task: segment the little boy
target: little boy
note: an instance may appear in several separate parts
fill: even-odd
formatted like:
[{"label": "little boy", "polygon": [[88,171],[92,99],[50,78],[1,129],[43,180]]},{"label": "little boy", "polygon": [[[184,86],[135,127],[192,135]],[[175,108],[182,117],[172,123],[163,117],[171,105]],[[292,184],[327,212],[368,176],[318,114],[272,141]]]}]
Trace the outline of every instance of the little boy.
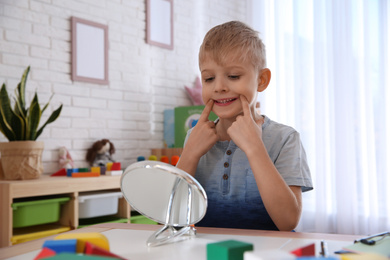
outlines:
[{"label": "little boy", "polygon": [[[300,219],[302,203],[301,193],[312,189],[312,183],[304,149],[300,140],[299,133],[292,128],[272,121],[266,116],[257,114],[255,106],[257,99],[257,93],[265,90],[270,82],[271,72],[266,66],[265,48],[257,33],[246,25],[236,20],[212,28],[206,35],[199,51],[199,65],[203,84],[202,97],[206,106],[196,126],[188,131],[183,151],[177,167],[194,176],[204,188],[208,197],[208,207],[206,215],[197,225],[201,226],[292,231],[296,227]],[[214,123],[207,119],[212,110],[219,117]]]}]

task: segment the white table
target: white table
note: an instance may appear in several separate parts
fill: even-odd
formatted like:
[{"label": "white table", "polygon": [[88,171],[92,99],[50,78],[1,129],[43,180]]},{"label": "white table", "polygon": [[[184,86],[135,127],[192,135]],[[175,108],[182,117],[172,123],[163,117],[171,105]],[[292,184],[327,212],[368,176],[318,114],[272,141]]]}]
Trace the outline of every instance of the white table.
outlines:
[{"label": "white table", "polygon": [[[136,224],[116,223],[110,224],[101,224],[69,232],[100,232],[106,236],[110,243],[110,251],[127,259],[135,260],[140,259],[170,259],[168,260],[180,259],[193,260],[206,259],[206,244],[232,239],[254,244],[254,251],[273,250],[280,250],[288,252],[310,244],[315,243],[317,256],[320,249],[320,244],[321,240],[325,240],[328,245],[329,254],[341,249],[345,246],[352,244],[354,240],[359,236],[310,233],[288,232],[250,230],[207,228],[197,227],[197,237],[173,244],[168,244],[156,247],[147,247],[146,242],[150,235],[161,226]],[[39,252],[44,241],[52,238],[52,237],[32,241],[6,248],[0,249],[0,258],[16,260],[21,259],[33,259]]]}]

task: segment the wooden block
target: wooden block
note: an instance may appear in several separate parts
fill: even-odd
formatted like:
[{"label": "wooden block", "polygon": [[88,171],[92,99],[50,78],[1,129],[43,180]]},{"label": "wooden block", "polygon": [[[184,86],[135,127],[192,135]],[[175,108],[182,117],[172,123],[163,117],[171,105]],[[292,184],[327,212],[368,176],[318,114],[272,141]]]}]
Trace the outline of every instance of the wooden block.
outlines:
[{"label": "wooden block", "polygon": [[115,162],[112,164],[111,171],[116,171],[121,170],[121,163],[119,162]]},{"label": "wooden block", "polygon": [[290,252],[291,253],[299,257],[302,256],[315,256],[315,243],[314,243],[307,246],[299,248]]},{"label": "wooden block", "polygon": [[243,256],[245,251],[252,251],[253,249],[253,244],[248,243],[234,240],[225,240],[227,241],[223,241],[215,243],[211,243],[207,244],[207,260],[243,260]]},{"label": "wooden block", "polygon": [[62,240],[46,240],[43,245],[42,247],[44,248],[45,247],[50,249],[54,251],[58,254],[59,253],[65,252],[70,253],[75,253],[76,251],[77,240],[75,239],[66,239]]},{"label": "wooden block", "polygon": [[92,255],[103,256],[113,257],[118,259],[122,259],[124,260],[126,259],[122,258],[119,256],[112,253],[111,252],[97,246],[89,242],[86,242],[85,245],[85,249],[84,253],[88,255]]},{"label": "wooden block", "polygon": [[101,167],[91,167],[91,172],[98,172],[100,175],[101,171]]},{"label": "wooden block", "polygon": [[64,168],[63,168],[58,171],[50,175],[53,176],[66,176],[67,174],[67,170]]},{"label": "wooden block", "polygon": [[114,260],[118,258],[91,255],[77,254],[66,253],[62,253],[60,254],[55,254],[57,255],[50,257],[44,259],[47,260],[79,260],[77,259],[84,260]]},{"label": "wooden block", "polygon": [[160,157],[160,161],[165,163],[169,164],[169,157],[164,155],[165,156],[162,156]]},{"label": "wooden block", "polygon": [[38,260],[46,258],[52,256],[56,255],[56,252],[53,250],[49,248],[45,247],[40,251],[40,252],[34,259],[34,260]]},{"label": "wooden block", "polygon": [[108,251],[109,251],[109,242],[107,238],[102,234],[97,232],[91,232],[87,233],[69,233],[61,234],[57,236],[54,238],[55,240],[72,239],[76,239],[77,241],[77,252],[79,253],[83,253],[85,249],[85,243],[88,242],[100,247]]},{"label": "wooden block", "polygon": [[107,171],[111,171],[111,169],[113,164],[114,163],[110,162],[106,164],[106,169]]},{"label": "wooden block", "polygon": [[100,173],[96,172],[78,172],[76,173],[72,173],[72,177],[99,177],[100,175]]}]

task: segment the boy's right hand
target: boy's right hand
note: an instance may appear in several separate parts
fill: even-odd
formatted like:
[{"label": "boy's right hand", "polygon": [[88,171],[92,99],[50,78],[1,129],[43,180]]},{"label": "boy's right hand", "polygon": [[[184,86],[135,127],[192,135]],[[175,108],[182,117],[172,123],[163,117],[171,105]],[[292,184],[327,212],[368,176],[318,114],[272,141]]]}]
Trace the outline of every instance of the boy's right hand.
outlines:
[{"label": "boy's right hand", "polygon": [[214,122],[208,120],[209,115],[212,110],[214,102],[213,100],[209,100],[206,105],[197,123],[193,129],[189,137],[185,146],[185,149],[198,159],[211,149],[211,148],[219,139],[218,135],[217,135]]}]

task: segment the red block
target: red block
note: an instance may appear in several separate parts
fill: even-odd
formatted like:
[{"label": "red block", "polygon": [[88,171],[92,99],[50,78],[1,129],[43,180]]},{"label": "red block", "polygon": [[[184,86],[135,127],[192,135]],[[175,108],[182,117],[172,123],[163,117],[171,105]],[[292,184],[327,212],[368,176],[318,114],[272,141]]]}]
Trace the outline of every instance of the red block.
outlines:
[{"label": "red block", "polygon": [[300,248],[299,248],[295,250],[290,252],[291,253],[299,257],[302,256],[315,256],[315,245],[314,243],[307,246]]},{"label": "red block", "polygon": [[119,259],[126,260],[126,259],[114,254],[110,252],[89,242],[85,242],[85,248],[84,253],[87,255],[95,255],[113,257]]},{"label": "red block", "polygon": [[173,166],[177,166],[175,165],[177,164],[179,160],[179,156],[175,155],[171,157],[171,163]]},{"label": "red block", "polygon": [[119,162],[115,162],[112,164],[111,171],[121,170],[121,163]]},{"label": "red block", "polygon": [[56,252],[55,251],[50,249],[46,247],[44,247],[40,252],[34,259],[34,260],[38,260],[42,259],[56,255]]},{"label": "red block", "polygon": [[63,168],[58,171],[50,175],[53,176],[66,176],[67,174],[67,170],[64,168]]}]

